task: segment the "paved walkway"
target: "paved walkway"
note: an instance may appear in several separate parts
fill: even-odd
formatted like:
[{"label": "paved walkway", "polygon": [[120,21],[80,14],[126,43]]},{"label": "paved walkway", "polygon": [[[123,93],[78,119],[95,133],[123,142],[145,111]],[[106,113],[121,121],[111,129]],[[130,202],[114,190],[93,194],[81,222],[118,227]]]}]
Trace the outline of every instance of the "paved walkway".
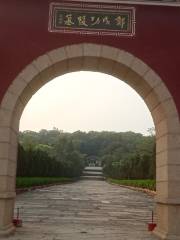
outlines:
[{"label": "paved walkway", "polygon": [[109,184],[103,181],[85,180],[74,183],[50,187],[21,194],[17,198],[16,206],[21,207],[21,214],[24,224],[23,228],[19,228],[14,236],[7,239],[12,240],[95,240],[155,240],[156,238],[148,232],[146,223],[149,221],[151,213],[150,213],[153,208],[153,199],[145,194],[117,186]]}]

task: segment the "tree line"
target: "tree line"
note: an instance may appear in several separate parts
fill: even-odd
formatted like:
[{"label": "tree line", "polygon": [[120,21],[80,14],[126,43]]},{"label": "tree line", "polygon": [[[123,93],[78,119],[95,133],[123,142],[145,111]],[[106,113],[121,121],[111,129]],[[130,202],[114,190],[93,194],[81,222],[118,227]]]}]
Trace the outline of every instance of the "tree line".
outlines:
[{"label": "tree line", "polygon": [[96,159],[101,163],[105,175],[109,177],[123,179],[150,179],[155,178],[155,135],[145,136],[139,133],[129,132],[124,132],[120,133],[104,131],[102,132],[91,131],[87,133],[81,131],[77,131],[73,133],[67,133],[55,128],[52,130],[40,130],[39,132],[29,131],[20,132],[19,141],[18,161],[17,172],[17,176],[52,176],[57,177],[61,176],[68,177],[76,177],[80,176],[85,166],[89,163],[89,159]]}]

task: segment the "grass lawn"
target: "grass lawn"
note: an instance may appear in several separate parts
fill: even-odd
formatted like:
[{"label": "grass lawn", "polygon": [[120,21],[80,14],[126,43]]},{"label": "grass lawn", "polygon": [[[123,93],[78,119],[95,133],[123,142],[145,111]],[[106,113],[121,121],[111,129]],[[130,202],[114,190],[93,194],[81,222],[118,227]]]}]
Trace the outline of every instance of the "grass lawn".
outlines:
[{"label": "grass lawn", "polygon": [[113,179],[109,178],[108,181],[111,181],[109,182],[121,185],[131,186],[136,187],[143,188],[155,191],[156,189],[156,184],[155,180],[146,179],[144,180],[132,180],[126,179],[128,180]]}]

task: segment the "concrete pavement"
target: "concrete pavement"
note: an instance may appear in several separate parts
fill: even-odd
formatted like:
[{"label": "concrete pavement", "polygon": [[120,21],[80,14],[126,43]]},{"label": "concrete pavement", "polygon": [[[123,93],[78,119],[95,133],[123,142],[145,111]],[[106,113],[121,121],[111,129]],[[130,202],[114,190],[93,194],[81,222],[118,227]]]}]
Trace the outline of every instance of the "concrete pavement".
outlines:
[{"label": "concrete pavement", "polygon": [[15,235],[8,238],[10,240],[155,240],[156,238],[147,231],[147,223],[150,219],[151,211],[154,207],[154,202],[152,198],[143,193],[131,190],[114,185],[109,184],[105,181],[85,180],[84,180],[68,184],[55,186],[24,193],[17,196],[16,207],[20,207],[21,216],[23,220],[23,227],[17,229]]}]

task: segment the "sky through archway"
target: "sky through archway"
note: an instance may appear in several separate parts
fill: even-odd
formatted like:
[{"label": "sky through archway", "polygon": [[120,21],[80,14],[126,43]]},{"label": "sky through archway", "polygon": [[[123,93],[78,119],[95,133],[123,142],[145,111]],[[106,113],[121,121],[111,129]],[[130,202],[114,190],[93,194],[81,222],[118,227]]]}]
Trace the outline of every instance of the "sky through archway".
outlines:
[{"label": "sky through archway", "polygon": [[32,98],[27,105],[22,115],[20,123],[20,131],[29,130],[38,131],[41,129],[51,129],[54,127],[67,132],[73,132],[79,130],[88,132],[89,131],[110,131],[121,132],[130,131],[139,132],[143,134],[148,134],[147,130],[154,126],[151,115],[146,105],[141,97],[130,87],[125,83],[114,77],[103,73],[81,71],[81,72],[68,73],[53,80],[41,88]]}]

